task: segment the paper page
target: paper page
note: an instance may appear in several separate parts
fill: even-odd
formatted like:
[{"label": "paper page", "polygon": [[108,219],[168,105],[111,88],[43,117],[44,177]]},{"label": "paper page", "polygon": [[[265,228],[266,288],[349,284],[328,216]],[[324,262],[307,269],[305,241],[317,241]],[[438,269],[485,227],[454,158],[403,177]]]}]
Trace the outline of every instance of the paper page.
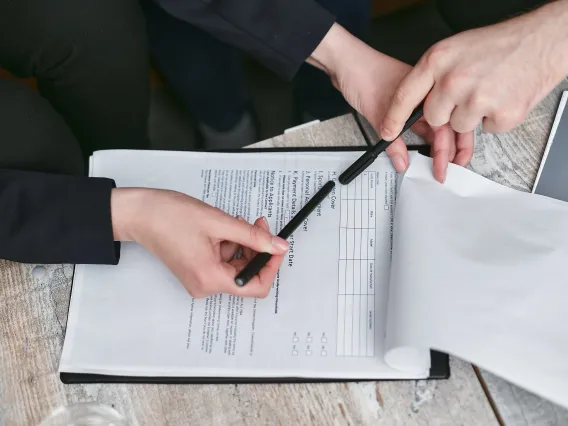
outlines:
[{"label": "paper page", "polygon": [[[427,367],[412,373],[395,371],[384,363],[384,340],[387,290],[390,273],[391,244],[396,175],[388,158],[382,158],[348,187],[337,186],[335,190],[294,234],[289,240],[291,246],[267,299],[244,299],[226,295],[218,295],[203,299],[193,299],[169,271],[145,249],[135,244],[123,244],[119,266],[78,266],[75,275],[67,330],[60,371],[139,376],[197,376],[371,378],[426,377]],[[216,154],[116,151],[96,153],[93,175],[113,177],[118,186],[141,186],[172,189],[194,196],[233,215],[243,215],[249,222],[265,214],[272,229],[278,231],[321,186],[352,162],[360,153],[302,155],[241,153],[235,154]]]},{"label": "paper page", "polygon": [[566,406],[568,402],[568,270],[568,204],[547,197],[516,191],[488,180],[464,168],[450,165],[444,186],[433,179],[431,159],[413,154],[409,168],[402,182],[397,203],[387,338],[387,348],[398,349],[387,356],[387,361],[399,366],[405,363],[396,357],[416,358],[411,348],[433,348],[458,356],[544,397]]}]

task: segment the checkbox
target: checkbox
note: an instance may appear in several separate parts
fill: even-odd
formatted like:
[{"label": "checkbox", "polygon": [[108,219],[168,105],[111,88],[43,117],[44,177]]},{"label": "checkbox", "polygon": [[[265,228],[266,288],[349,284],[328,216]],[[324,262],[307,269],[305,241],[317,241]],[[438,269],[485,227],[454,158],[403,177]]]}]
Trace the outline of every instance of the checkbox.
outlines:
[{"label": "checkbox", "polygon": [[327,356],[327,351],[326,350],[322,350],[321,353],[322,356]]},{"label": "checkbox", "polygon": [[297,356],[298,355],[298,351],[297,350],[293,350],[292,353],[293,356]]},{"label": "checkbox", "polygon": [[307,337],[306,341],[309,343],[313,342],[312,341],[312,337]]},{"label": "checkbox", "polygon": [[384,208],[384,210],[389,210],[389,206],[387,205],[385,205]]},{"label": "checkbox", "polygon": [[311,356],[312,352],[311,350],[307,350],[306,353],[307,356]]},{"label": "checkbox", "polygon": [[323,343],[327,343],[327,338],[326,337],[322,337],[321,342]]},{"label": "checkbox", "polygon": [[294,337],[293,340],[293,342],[298,342],[299,340],[299,338],[298,337]]}]

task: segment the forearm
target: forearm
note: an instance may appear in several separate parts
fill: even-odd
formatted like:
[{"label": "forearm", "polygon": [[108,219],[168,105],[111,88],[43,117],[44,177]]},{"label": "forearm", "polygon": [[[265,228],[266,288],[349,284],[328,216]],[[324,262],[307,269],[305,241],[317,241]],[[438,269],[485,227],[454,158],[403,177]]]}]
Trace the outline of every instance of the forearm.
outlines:
[{"label": "forearm", "polygon": [[80,263],[117,264],[119,257],[119,249],[113,238],[110,210],[110,195],[114,183],[107,179],[96,179],[22,171],[0,170],[0,258],[25,263]]},{"label": "forearm", "polygon": [[243,50],[254,56],[265,65],[285,78],[291,79],[306,59],[324,37],[334,22],[334,16],[313,0],[249,0],[245,2],[230,0],[218,0],[211,2],[199,0],[154,0],[165,10],[173,16],[190,23],[226,43]]},{"label": "forearm", "polygon": [[312,53],[307,59],[306,62],[313,66],[318,68],[325,72],[334,80],[337,74],[343,69],[352,69],[359,68],[366,65],[362,63],[370,57],[377,56],[387,58],[387,56],[381,53],[376,51],[368,45],[350,33],[336,22],[331,28]]}]

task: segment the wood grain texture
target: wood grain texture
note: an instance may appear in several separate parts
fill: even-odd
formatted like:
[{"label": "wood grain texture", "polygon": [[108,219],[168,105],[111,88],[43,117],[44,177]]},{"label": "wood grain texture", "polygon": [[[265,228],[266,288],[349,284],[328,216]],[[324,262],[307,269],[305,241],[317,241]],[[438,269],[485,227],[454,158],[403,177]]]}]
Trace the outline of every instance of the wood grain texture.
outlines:
[{"label": "wood grain texture", "polygon": [[[36,277],[32,274],[33,266],[0,261],[0,426],[27,426],[36,424],[57,406],[86,401],[96,401],[113,406],[128,418],[132,425],[198,425],[313,424],[338,425],[370,424],[377,425],[485,425],[498,424],[471,365],[456,359],[451,359],[452,377],[446,381],[375,382],[354,383],[265,385],[64,385],[58,380],[57,369],[63,342],[73,267],[66,265],[48,265],[45,275]],[[333,146],[364,145],[364,140],[352,116],[344,116],[321,124],[298,130],[258,144],[258,146]]]},{"label": "wood grain texture", "polygon": [[290,129],[284,134],[249,146],[249,148],[291,147],[354,146],[366,146],[365,140],[355,120],[352,115],[348,114],[321,123],[313,124],[295,129]]}]

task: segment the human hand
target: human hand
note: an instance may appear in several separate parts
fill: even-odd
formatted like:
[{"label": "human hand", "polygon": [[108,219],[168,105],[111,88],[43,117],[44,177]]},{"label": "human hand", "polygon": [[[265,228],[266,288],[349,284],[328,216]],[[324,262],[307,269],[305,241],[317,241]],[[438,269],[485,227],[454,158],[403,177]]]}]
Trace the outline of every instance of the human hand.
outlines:
[{"label": "human hand", "polygon": [[[320,68],[329,74],[335,86],[343,95],[350,105],[365,117],[378,133],[391,100],[399,84],[412,69],[409,65],[376,51],[335,24],[314,52],[308,62]],[[434,175],[439,182],[444,182],[448,161],[464,166],[468,164],[473,154],[473,132],[457,135],[448,125],[431,128],[424,120],[420,120],[411,129],[424,138],[426,142],[432,145],[431,151],[434,163]],[[399,138],[386,149],[398,173],[404,171],[408,165],[408,153],[403,138]]]},{"label": "human hand", "polygon": [[380,135],[387,140],[391,140],[397,135],[414,108],[425,99],[424,108],[424,118],[432,127],[449,125],[460,134],[473,131],[481,121],[485,131],[493,133],[509,131],[524,120],[529,112],[567,73],[568,1],[557,1],[527,14],[495,25],[464,32],[439,42],[426,52],[417,64],[400,83],[381,125]]},{"label": "human hand", "polygon": [[[111,213],[115,240],[124,241],[134,241],[142,245],[160,259],[180,281],[192,296],[199,298],[219,293],[227,293],[245,297],[263,297],[267,296],[288,247],[287,241],[270,234],[266,220],[260,217],[253,226],[242,219],[235,218],[196,199],[174,191],[134,188],[119,188],[112,191],[111,200]],[[237,286],[234,280],[239,271],[255,256],[257,252],[267,252],[273,255],[265,267],[243,287]],[[242,249],[242,258],[233,258],[239,249]]]}]

